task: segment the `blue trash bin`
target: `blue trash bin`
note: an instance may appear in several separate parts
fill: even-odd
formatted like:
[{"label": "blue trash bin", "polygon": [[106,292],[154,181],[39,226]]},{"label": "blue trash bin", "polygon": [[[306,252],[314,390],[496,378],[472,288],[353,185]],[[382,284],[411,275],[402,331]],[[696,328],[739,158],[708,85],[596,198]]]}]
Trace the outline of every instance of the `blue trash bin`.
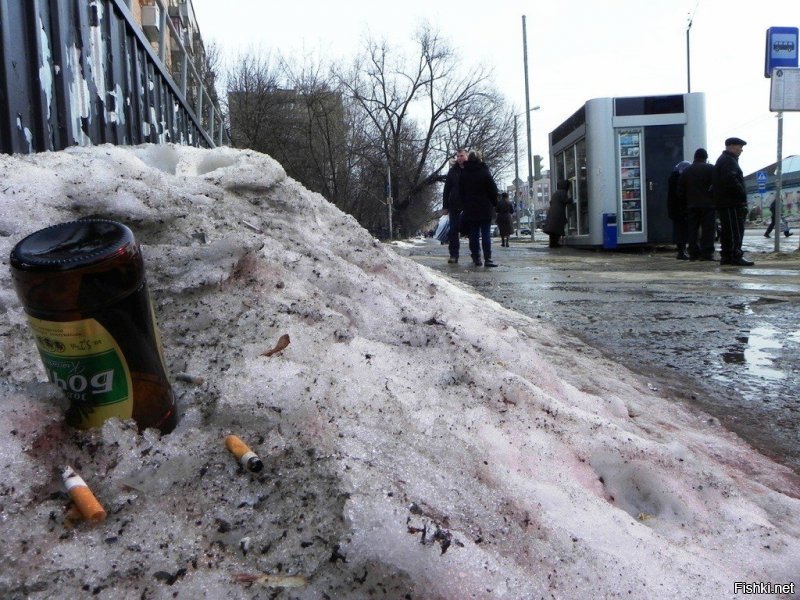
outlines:
[{"label": "blue trash bin", "polygon": [[617,248],[617,215],[613,213],[603,213],[602,217],[603,235],[603,249],[613,249]]}]

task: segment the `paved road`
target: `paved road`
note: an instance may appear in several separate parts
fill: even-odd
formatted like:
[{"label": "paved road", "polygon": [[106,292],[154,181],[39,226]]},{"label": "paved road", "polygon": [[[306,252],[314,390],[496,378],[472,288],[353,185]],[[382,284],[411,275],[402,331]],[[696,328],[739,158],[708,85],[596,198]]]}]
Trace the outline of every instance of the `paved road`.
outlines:
[{"label": "paved road", "polygon": [[[447,248],[430,239],[409,250],[411,258],[470,285],[485,296],[522,313],[551,322],[647,377],[669,394],[708,411],[759,450],[800,472],[800,255],[797,236],[782,239],[781,253],[774,253],[774,240],[765,239],[760,229],[747,232],[744,247],[748,256],[757,263],[752,268],[720,267],[718,263],[677,261],[673,251],[662,249],[611,252],[565,248],[548,250],[543,234],[537,232],[537,241],[512,240],[511,248],[494,247],[494,259],[501,267],[492,269],[446,264]],[[470,263],[466,244],[462,245],[462,262]]]}]

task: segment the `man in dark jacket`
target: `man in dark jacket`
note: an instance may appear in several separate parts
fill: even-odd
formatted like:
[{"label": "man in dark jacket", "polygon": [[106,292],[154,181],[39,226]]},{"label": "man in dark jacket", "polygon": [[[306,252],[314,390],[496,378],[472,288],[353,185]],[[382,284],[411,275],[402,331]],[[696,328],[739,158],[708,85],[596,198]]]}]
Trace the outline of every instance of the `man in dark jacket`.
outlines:
[{"label": "man in dark jacket", "polygon": [[677,192],[680,203],[687,207],[688,219],[688,253],[690,260],[697,260],[710,261],[714,259],[714,247],[716,215],[714,208],[714,202],[711,190],[714,166],[707,162],[708,154],[704,148],[698,148],[694,155],[694,162],[684,170],[679,179]]},{"label": "man in dark jacket", "polygon": [[[491,260],[491,224],[494,208],[497,204],[497,197],[498,189],[487,165],[482,162],[480,154],[475,150],[470,150],[467,160],[464,164],[464,168],[460,176],[459,187],[463,211],[462,216],[464,228],[468,234],[470,251],[475,266],[494,267],[498,266]],[[481,248],[483,252],[483,262],[481,258]]]},{"label": "man in dark jacket", "polygon": [[744,225],[747,212],[747,196],[744,181],[743,173],[738,164],[738,159],[742,152],[745,141],[736,137],[730,137],[725,142],[725,149],[715,163],[712,174],[713,197],[720,221],[721,265],[752,266],[754,262],[747,260],[743,257],[742,245],[744,233]]},{"label": "man in dark jacket", "polygon": [[668,217],[673,221],[673,240],[676,245],[678,260],[689,260],[690,256],[686,254],[686,248],[688,236],[688,219],[687,208],[685,202],[685,198],[679,198],[678,193],[678,181],[682,174],[691,164],[687,161],[680,161],[673,169],[668,179],[667,209]]},{"label": "man in dark jacket", "polygon": [[460,225],[462,208],[459,184],[460,176],[467,158],[467,151],[463,148],[458,150],[456,156],[446,177],[443,194],[443,215],[449,215],[450,224],[449,233],[449,256],[448,263],[453,264],[458,262],[460,246]]}]

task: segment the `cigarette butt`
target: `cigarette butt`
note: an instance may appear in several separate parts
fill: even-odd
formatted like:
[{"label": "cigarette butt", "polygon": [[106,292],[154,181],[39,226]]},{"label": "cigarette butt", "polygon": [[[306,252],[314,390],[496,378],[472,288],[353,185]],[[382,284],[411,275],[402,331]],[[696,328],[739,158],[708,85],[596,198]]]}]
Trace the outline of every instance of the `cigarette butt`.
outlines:
[{"label": "cigarette butt", "polygon": [[204,384],[204,378],[186,373],[180,372],[175,375],[176,380],[192,384],[199,385]]},{"label": "cigarette butt", "polygon": [[96,498],[85,482],[71,467],[67,466],[64,470],[62,476],[64,483],[71,498],[85,520],[94,521],[102,521],[107,515],[106,511]]},{"label": "cigarette butt", "polygon": [[228,435],[225,439],[226,448],[237,458],[243,467],[253,472],[258,472],[262,470],[263,464],[260,458],[236,435]]}]

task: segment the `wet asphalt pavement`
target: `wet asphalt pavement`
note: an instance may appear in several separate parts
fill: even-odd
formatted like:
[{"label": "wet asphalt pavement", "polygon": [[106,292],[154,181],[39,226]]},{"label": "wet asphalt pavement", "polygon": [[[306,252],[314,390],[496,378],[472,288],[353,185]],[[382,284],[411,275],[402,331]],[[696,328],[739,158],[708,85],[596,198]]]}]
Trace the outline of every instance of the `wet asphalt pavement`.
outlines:
[{"label": "wet asphalt pavement", "polygon": [[493,238],[493,260],[501,266],[490,269],[472,266],[464,239],[460,265],[448,265],[447,246],[430,239],[408,251],[412,259],[469,285],[483,295],[523,314],[546,320],[644,376],[669,397],[677,398],[708,412],[763,453],[800,473],[800,260],[797,236],[781,239],[781,253],[774,253],[774,240],[764,238],[762,229],[746,231],[744,255],[757,263],[752,267],[721,267],[718,262],[676,261],[675,252],[667,247],[620,251],[585,250],[570,248],[548,249],[545,235],[537,231],[535,240],[512,238],[510,249],[501,247],[499,238]]}]

